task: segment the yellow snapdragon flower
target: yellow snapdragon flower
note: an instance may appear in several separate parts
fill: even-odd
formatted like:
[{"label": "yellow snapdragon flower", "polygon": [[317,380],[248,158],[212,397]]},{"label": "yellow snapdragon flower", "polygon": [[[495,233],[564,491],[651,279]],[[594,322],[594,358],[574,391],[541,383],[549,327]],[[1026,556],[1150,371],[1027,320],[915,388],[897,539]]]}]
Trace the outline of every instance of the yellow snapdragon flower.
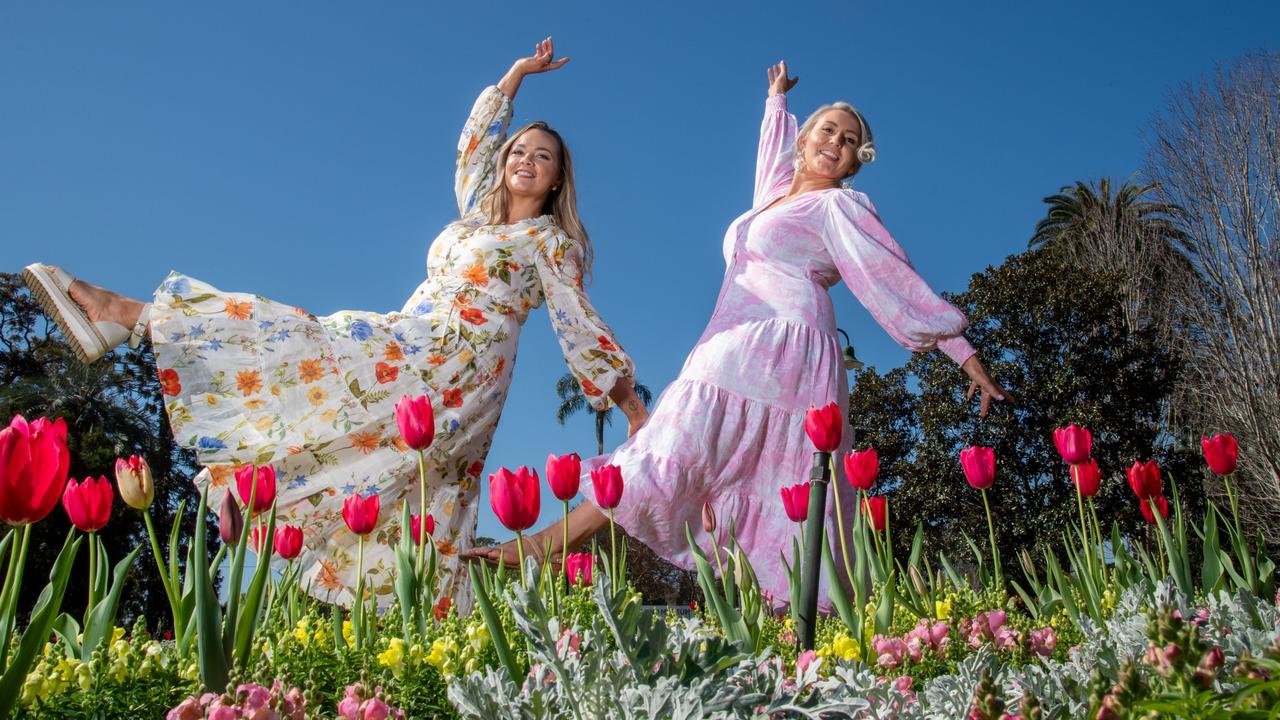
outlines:
[{"label": "yellow snapdragon flower", "polygon": [[400,638],[392,638],[389,643],[388,648],[377,657],[380,664],[391,669],[398,678],[404,670],[405,642]]},{"label": "yellow snapdragon flower", "polygon": [[951,613],[951,598],[949,595],[947,598],[940,600],[935,600],[934,617],[937,620],[949,620]]}]

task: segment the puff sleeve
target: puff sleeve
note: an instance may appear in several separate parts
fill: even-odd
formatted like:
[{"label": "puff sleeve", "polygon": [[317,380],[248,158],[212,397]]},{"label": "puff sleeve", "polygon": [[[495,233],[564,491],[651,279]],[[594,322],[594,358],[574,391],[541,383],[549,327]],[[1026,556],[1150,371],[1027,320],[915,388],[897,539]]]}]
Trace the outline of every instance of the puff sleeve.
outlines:
[{"label": "puff sleeve", "polygon": [[485,88],[477,99],[461,133],[458,144],[455,177],[455,189],[460,217],[467,217],[474,209],[479,199],[491,187],[497,173],[494,156],[505,140],[512,113],[511,100],[501,93],[495,85]]}]

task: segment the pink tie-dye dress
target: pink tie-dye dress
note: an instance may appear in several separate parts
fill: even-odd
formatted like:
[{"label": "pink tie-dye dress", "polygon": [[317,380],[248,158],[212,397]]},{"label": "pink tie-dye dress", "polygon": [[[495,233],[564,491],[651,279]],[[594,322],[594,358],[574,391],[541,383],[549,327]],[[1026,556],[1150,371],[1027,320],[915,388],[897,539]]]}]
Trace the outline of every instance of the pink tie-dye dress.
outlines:
[{"label": "pink tie-dye dress", "polygon": [[[911,351],[941,350],[960,364],[975,352],[961,334],[967,322],[962,312],[939,297],[915,271],[900,246],[888,235],[866,195],[846,188],[809,192],[774,205],[792,186],[796,123],[782,94],[769,98],[761,131],[753,207],[730,225],[723,244],[727,268],[713,316],[678,377],[660,397],[647,424],[609,456],[591,459],[589,468],[608,462],[621,466],[626,490],[614,516],[626,531],[680,567],[694,567],[683,529],[687,523],[704,549],[712,543],[700,524],[702,502],[711,502],[724,528],[732,517],[739,544],[747,551],[764,590],[780,604],[789,596],[781,553],[789,557],[797,528],[784,514],[779,489],[807,479],[813,451],[802,426],[806,409],[835,401],[847,412],[848,387],[829,289],[841,279],[893,338]],[[853,522],[854,494],[851,488],[841,494],[846,524]],[[829,499],[830,528],[834,529],[834,502]]]}]

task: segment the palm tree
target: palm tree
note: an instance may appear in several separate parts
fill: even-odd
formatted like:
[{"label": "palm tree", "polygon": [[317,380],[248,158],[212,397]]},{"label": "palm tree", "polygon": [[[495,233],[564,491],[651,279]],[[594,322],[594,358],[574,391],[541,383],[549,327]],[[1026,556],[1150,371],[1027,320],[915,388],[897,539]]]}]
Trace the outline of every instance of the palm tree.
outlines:
[{"label": "palm tree", "polygon": [[[557,421],[563,426],[568,418],[581,411],[590,411],[590,406],[582,392],[580,384],[572,373],[566,373],[556,382],[556,392],[561,401],[556,414]],[[612,406],[605,411],[594,411],[598,454],[604,454],[604,426],[611,423],[613,408]],[[637,395],[647,408],[652,401],[652,392],[648,387],[637,382],[633,387]]]},{"label": "palm tree", "polygon": [[1158,183],[1139,184],[1123,181],[1113,195],[1111,178],[1103,178],[1094,186],[1082,181],[1063,187],[1059,193],[1043,199],[1049,208],[1044,218],[1038,222],[1028,245],[1030,250],[1044,250],[1058,254],[1073,264],[1092,270],[1124,274],[1124,314],[1131,333],[1153,323],[1161,332],[1168,331],[1170,318],[1162,316],[1164,287],[1191,277],[1185,258],[1178,250],[1185,237],[1176,224],[1183,211],[1180,207],[1152,199],[1160,187]]}]

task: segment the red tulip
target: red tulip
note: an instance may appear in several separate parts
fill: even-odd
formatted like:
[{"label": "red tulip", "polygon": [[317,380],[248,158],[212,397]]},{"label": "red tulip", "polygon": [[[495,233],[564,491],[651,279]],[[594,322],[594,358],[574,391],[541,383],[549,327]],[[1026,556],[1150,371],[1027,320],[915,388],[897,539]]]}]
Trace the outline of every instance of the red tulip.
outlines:
[{"label": "red tulip", "polygon": [[781,495],[784,508],[789,519],[793,522],[802,522],[807,519],[810,490],[810,482],[804,482],[791,486],[781,488]]},{"label": "red tulip", "polygon": [[844,468],[850,483],[857,489],[863,491],[869,491],[873,486],[877,478],[878,470],[878,453],[873,447],[866,450],[851,452],[844,457]]},{"label": "red tulip", "polygon": [[593,555],[589,553],[571,553],[565,557],[566,571],[570,585],[582,584],[587,586],[591,585],[592,581]]},{"label": "red tulip", "polygon": [[994,481],[995,465],[995,457],[993,448],[980,446],[972,446],[960,452],[960,460],[968,483],[975,489],[984,490],[991,487]]},{"label": "red tulip", "polygon": [[522,465],[514,474],[505,468],[501,468],[490,476],[490,504],[495,514],[505,527],[516,532],[522,532],[536,523],[540,509],[540,481],[537,473]]},{"label": "red tulip", "polygon": [[1073,465],[1070,471],[1073,480],[1083,497],[1094,497],[1100,489],[1101,475],[1096,459],[1090,458],[1086,462]]},{"label": "red tulip", "polygon": [[1135,462],[1127,471],[1128,482],[1131,488],[1139,498],[1144,500],[1147,498],[1160,495],[1162,491],[1162,484],[1159,466],[1155,461],[1149,461],[1145,463]]},{"label": "red tulip", "polygon": [[862,509],[865,516],[870,520],[871,524],[875,531],[879,532],[885,529],[887,521],[887,509],[886,498],[883,496],[869,496],[863,499]]},{"label": "red tulip", "polygon": [[[267,528],[261,524],[251,529],[249,541],[252,548],[255,552],[261,554],[267,537]],[[274,538],[272,545],[274,548]]]},{"label": "red tulip", "polygon": [[103,475],[96,479],[87,478],[78,483],[73,478],[66,484],[62,496],[62,505],[73,525],[84,532],[95,532],[101,529],[109,519],[115,492],[110,483]]},{"label": "red tulip", "polygon": [[578,494],[580,482],[581,468],[580,458],[577,453],[570,453],[559,457],[549,454],[546,466],[546,476],[548,484],[554,496],[561,501],[571,500]]},{"label": "red tulip", "polygon": [[842,434],[844,419],[837,404],[832,402],[821,408],[810,407],[806,414],[805,421],[805,429],[809,438],[817,450],[823,452],[832,452],[839,446]]},{"label": "red tulip", "polygon": [[[1155,525],[1156,521],[1151,506],[1151,500],[1145,499],[1139,501],[1141,511],[1145,521],[1149,524]],[[1153,500],[1162,517],[1167,519],[1169,510],[1166,498],[1162,496],[1153,496]]]},{"label": "red tulip", "polygon": [[273,466],[268,465],[257,467],[251,464],[242,466],[234,472],[238,491],[242,502],[247,507],[252,492],[254,492],[252,513],[261,513],[269,510],[275,500],[276,492],[276,474]]},{"label": "red tulip", "polygon": [[363,536],[370,534],[376,528],[380,506],[380,497],[373,493],[365,497],[357,493],[345,499],[342,511],[343,518],[347,526],[353,533]]},{"label": "red tulip", "polygon": [[238,504],[230,492],[224,494],[219,514],[219,535],[225,545],[233,545],[237,543],[244,527],[243,517]]},{"label": "red tulip", "polygon": [[1202,437],[1202,448],[1205,459],[1212,472],[1218,475],[1227,475],[1233,473],[1237,467],[1238,457],[1238,443],[1231,434],[1220,434],[1210,438]]},{"label": "red tulip", "polygon": [[717,520],[713,507],[705,500],[704,502],[701,515],[703,530],[708,533],[714,533],[717,527]]},{"label": "red tulip", "polygon": [[1092,438],[1090,430],[1071,424],[1065,428],[1058,428],[1054,430],[1053,436],[1055,445],[1064,462],[1070,465],[1075,465],[1083,463],[1090,457]]},{"label": "red tulip", "polygon": [[624,485],[620,467],[615,465],[604,465],[591,470],[591,476],[596,502],[601,508],[608,509],[616,508],[619,504],[623,493]]},{"label": "red tulip", "polygon": [[29,423],[20,415],[15,415],[8,427],[0,431],[0,519],[10,525],[19,527],[36,522],[46,517],[58,502],[66,482],[69,466],[69,454],[66,443],[66,422],[60,418],[52,422],[43,417]]},{"label": "red tulip", "polygon": [[430,399],[425,395],[412,398],[406,395],[395,404],[395,412],[398,429],[407,446],[415,450],[424,450],[433,443],[435,430],[433,412]]},{"label": "red tulip", "polygon": [[[415,544],[420,545],[423,540],[423,532],[421,515],[411,515],[411,536]],[[435,524],[434,517],[427,513],[425,527],[426,536],[430,537],[434,535]]]},{"label": "red tulip", "polygon": [[284,525],[275,531],[274,544],[274,551],[286,560],[292,560],[300,554],[303,546],[303,533],[301,529],[295,526]]}]

